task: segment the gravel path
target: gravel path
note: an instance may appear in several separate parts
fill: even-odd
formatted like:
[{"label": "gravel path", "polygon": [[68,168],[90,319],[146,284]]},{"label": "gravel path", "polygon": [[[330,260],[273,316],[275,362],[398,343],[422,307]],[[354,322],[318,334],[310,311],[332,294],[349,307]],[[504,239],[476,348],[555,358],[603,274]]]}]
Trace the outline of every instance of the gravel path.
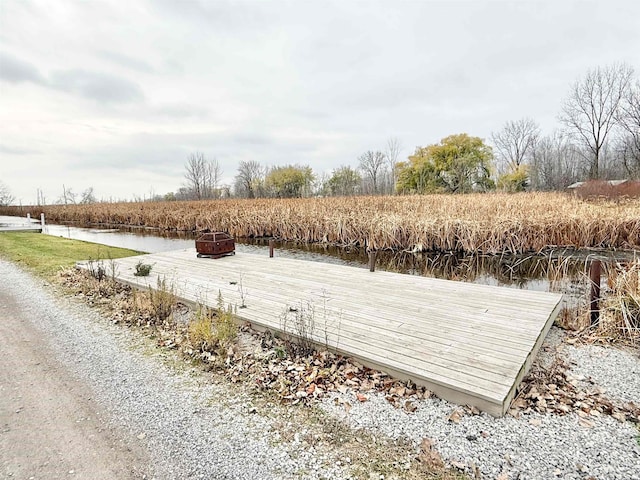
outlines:
[{"label": "gravel path", "polygon": [[308,449],[300,442],[280,441],[274,425],[277,419],[250,412],[250,398],[230,394],[231,389],[203,382],[203,375],[190,375],[188,371],[181,374],[165,365],[155,356],[145,354],[131,344],[133,336],[120,327],[111,325],[88,307],[54,296],[41,287],[41,280],[35,280],[10,263],[0,260],[0,288],[12,295],[26,312],[30,314],[36,327],[50,342],[57,356],[79,379],[84,380],[95,393],[95,400],[104,405],[119,428],[147,444],[157,479],[243,479],[344,478],[341,470],[333,465],[329,456],[322,452]]},{"label": "gravel path", "polygon": [[[519,419],[509,416],[497,419],[485,414],[475,416],[463,415],[458,424],[448,420],[456,405],[437,398],[411,401],[419,407],[414,413],[392,407],[382,395],[374,394],[364,403],[359,403],[351,393],[335,395],[321,404],[326,411],[354,427],[383,433],[392,438],[407,438],[418,446],[423,438],[435,439],[435,448],[448,463],[464,467],[469,474],[477,467],[484,478],[494,479],[502,474],[511,479],[584,479],[588,478],[630,480],[640,480],[640,431],[628,422],[623,424],[609,416],[591,417],[592,427],[585,426],[577,415],[535,414],[522,415]],[[567,352],[576,363],[573,374],[592,377],[597,385],[608,389],[612,397],[640,402],[640,357],[611,348],[562,346],[560,351]],[[562,333],[554,327],[542,349],[560,344]],[[548,364],[549,353],[542,353],[540,361]],[[351,406],[347,411],[344,406],[345,401]],[[551,353],[555,348],[547,348]]]}]

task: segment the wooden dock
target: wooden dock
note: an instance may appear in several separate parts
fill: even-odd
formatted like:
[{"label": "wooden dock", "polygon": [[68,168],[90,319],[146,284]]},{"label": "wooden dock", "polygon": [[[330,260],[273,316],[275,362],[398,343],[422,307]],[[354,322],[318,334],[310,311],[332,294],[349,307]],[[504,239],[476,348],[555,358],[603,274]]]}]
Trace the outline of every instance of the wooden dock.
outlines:
[{"label": "wooden dock", "polygon": [[18,225],[0,225],[0,232],[26,233],[28,232],[35,233],[41,233],[43,229],[39,226],[32,226],[26,225],[22,226]]},{"label": "wooden dock", "polygon": [[23,233],[25,232],[42,233],[42,226],[38,223],[33,222],[29,217],[22,217],[0,216],[0,232],[16,232]]},{"label": "wooden dock", "polygon": [[[217,259],[197,258],[195,248],[126,258],[116,260],[118,280],[143,288],[156,286],[158,277],[165,278],[182,301],[215,306],[219,291],[227,304],[236,305],[238,316],[256,327],[274,330],[291,329],[297,317],[313,318],[313,340],[357,359],[364,364],[428,388],[441,397],[456,403],[473,405],[495,416],[503,415],[560,309],[562,295],[434,279],[325,263],[242,253]],[[153,266],[150,277],[134,277],[135,266],[140,260]]]}]

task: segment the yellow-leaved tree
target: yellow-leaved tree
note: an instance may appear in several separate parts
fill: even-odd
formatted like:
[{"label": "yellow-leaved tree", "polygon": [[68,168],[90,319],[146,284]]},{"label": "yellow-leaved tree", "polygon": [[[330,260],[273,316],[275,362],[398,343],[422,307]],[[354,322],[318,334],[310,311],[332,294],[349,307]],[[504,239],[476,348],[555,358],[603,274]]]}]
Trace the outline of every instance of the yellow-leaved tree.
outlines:
[{"label": "yellow-leaved tree", "polygon": [[398,167],[397,192],[402,193],[433,193],[437,192],[456,193],[465,193],[475,191],[486,191],[496,187],[491,177],[493,155],[491,147],[485,144],[481,138],[462,133],[448,136],[438,143],[424,147],[417,147],[415,153],[409,157],[407,162],[401,162]]}]

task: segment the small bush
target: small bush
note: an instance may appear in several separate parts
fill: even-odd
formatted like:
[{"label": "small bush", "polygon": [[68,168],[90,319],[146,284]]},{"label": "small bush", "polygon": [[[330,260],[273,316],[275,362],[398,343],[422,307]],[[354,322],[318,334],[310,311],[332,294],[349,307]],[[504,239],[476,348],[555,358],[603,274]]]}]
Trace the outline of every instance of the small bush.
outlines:
[{"label": "small bush", "polygon": [[212,309],[203,305],[199,306],[194,319],[190,324],[188,329],[190,344],[196,349],[202,352],[207,352],[211,353],[223,351],[237,336],[238,329],[233,311],[230,305],[225,310],[223,298],[219,291],[217,305],[217,309]]},{"label": "small bush", "polygon": [[294,358],[296,355],[305,356],[311,354],[314,350],[314,334],[316,329],[315,322],[315,309],[313,303],[301,301],[297,307],[287,306],[284,310],[280,318],[280,322],[281,330],[285,333],[287,353]]},{"label": "small bush", "polygon": [[640,181],[636,180],[629,180],[623,183],[616,184],[612,184],[607,181],[601,180],[590,180],[577,187],[574,191],[577,196],[586,199],[597,199],[597,198],[613,200],[618,200],[626,198],[640,198]]},{"label": "small bush", "polygon": [[525,191],[529,183],[529,173],[526,165],[520,165],[514,170],[499,177],[497,183],[498,190],[499,189],[506,192],[520,192]]},{"label": "small bush", "polygon": [[158,277],[156,289],[149,287],[149,295],[154,319],[156,324],[162,324],[171,320],[176,301],[175,288],[171,285],[167,286],[166,278],[162,278]]},{"label": "small bush", "polygon": [[91,276],[100,282],[107,277],[106,270],[102,261],[95,261],[90,258],[87,263],[89,272]]},{"label": "small bush", "polygon": [[152,269],[152,265],[143,263],[142,259],[136,265],[134,275],[137,276],[149,276],[150,273]]},{"label": "small bush", "polygon": [[217,344],[213,326],[213,317],[209,308],[205,306],[200,305],[196,313],[194,320],[190,322],[188,329],[188,334],[190,342],[194,349],[203,352],[212,352]]}]

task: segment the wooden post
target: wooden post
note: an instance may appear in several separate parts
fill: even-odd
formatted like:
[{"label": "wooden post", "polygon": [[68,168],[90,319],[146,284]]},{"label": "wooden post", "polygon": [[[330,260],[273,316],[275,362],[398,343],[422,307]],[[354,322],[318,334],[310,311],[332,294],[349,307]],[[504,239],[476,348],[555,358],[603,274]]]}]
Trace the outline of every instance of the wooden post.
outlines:
[{"label": "wooden post", "polygon": [[274,254],[274,241],[275,240],[271,239],[269,241],[269,257],[272,258],[273,258]]},{"label": "wooden post", "polygon": [[590,307],[589,309],[591,326],[597,326],[599,322],[599,304],[601,284],[601,260],[592,260],[590,264],[590,270],[589,274],[591,287],[590,292]]},{"label": "wooden post", "polygon": [[369,268],[370,272],[374,272],[375,271],[375,267],[377,252],[375,251],[370,251],[368,252],[369,260]]},{"label": "wooden post", "polygon": [[41,213],[41,227],[44,227],[45,225],[45,214],[43,213]]}]

